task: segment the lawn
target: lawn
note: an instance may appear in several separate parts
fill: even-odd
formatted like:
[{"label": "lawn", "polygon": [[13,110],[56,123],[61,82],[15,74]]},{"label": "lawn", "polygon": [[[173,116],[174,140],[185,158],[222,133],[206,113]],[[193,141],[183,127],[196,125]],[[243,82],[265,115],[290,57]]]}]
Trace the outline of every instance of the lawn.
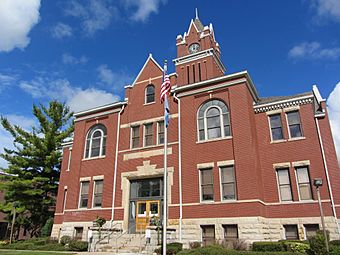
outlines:
[{"label": "lawn", "polygon": [[43,251],[25,251],[19,250],[21,251],[10,250],[12,251],[6,250],[0,250],[0,254],[3,255],[71,255],[76,253],[55,252]]}]

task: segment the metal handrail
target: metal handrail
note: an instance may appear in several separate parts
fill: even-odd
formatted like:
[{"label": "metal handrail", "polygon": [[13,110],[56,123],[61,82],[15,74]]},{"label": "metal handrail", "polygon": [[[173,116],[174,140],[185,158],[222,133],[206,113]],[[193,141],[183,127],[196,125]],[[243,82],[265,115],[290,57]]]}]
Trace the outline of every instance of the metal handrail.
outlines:
[{"label": "metal handrail", "polygon": [[[110,240],[111,235],[115,232],[114,230],[116,225],[118,225],[122,226],[122,223],[120,222],[116,222],[118,223],[115,223],[109,231],[110,231],[110,233],[102,237],[103,238],[99,237],[99,238],[96,242],[94,246],[94,251],[96,251],[97,244],[104,240],[106,238],[108,238],[108,243]],[[120,229],[122,229],[121,227]]]},{"label": "metal handrail", "polygon": [[128,233],[130,233],[130,231],[136,226],[130,226],[127,230],[122,232],[121,234],[117,236],[115,240],[116,242],[116,252],[118,252],[118,239],[119,239],[123,236]]}]

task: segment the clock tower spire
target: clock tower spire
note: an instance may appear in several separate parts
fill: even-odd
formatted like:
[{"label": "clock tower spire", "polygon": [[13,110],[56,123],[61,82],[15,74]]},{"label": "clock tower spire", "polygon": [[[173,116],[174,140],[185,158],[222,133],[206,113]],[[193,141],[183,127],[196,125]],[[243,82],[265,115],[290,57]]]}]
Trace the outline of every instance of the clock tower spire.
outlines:
[{"label": "clock tower spire", "polygon": [[185,35],[178,35],[176,39],[177,53],[177,58],[173,60],[176,67],[176,72],[178,75],[177,86],[196,83],[202,81],[218,77],[223,76],[226,70],[220,58],[221,54],[220,47],[216,40],[212,23],[208,26],[203,25],[198,16],[198,11],[196,7],[195,14],[195,19],[191,20],[188,31],[183,34]]}]

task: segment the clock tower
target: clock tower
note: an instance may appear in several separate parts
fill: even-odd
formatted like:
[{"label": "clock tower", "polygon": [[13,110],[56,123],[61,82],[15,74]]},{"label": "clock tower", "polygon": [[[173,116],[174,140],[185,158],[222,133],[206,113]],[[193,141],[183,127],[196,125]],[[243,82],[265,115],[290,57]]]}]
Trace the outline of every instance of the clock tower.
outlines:
[{"label": "clock tower", "polygon": [[176,67],[176,73],[178,74],[177,85],[180,86],[199,82],[223,76],[226,70],[220,58],[221,54],[219,45],[216,41],[212,24],[208,26],[204,26],[198,17],[197,10],[195,20],[191,20],[188,31],[183,34],[185,35],[178,35],[176,40],[177,52],[177,58],[173,60]]}]

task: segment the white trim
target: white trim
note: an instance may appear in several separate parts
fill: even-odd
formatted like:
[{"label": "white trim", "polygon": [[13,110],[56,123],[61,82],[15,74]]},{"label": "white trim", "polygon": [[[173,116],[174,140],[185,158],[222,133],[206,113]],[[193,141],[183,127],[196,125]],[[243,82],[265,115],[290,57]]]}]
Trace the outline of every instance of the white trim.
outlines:
[{"label": "white trim", "polygon": [[[80,207],[81,203],[81,195],[82,187],[84,182],[88,182],[89,184],[89,189],[90,187],[90,183],[91,177],[84,177],[86,178],[90,178],[90,180],[82,180],[82,178],[80,178],[80,187],[78,201],[78,209],[86,210],[88,206],[88,202],[87,205],[86,207]],[[89,193],[88,195],[88,201],[89,199]]]},{"label": "white trim", "polygon": [[304,160],[302,161],[298,161],[292,162],[292,166],[295,167],[311,166],[310,165],[310,161],[308,160]]},{"label": "white trim", "polygon": [[[191,94],[184,94],[183,91],[204,87],[207,85],[212,84],[216,84],[216,83],[228,81],[230,81],[228,83],[224,83],[216,86],[212,86],[208,88],[208,90],[212,90],[214,89],[221,88],[234,85],[241,83],[246,82],[247,85],[250,92],[251,93],[254,100],[256,101],[260,100],[256,89],[254,85],[248,72],[246,71],[242,71],[240,72],[231,74],[220,77],[215,78],[195,83],[177,87],[172,87],[172,92],[177,94],[178,97],[186,96]],[[235,81],[236,78],[243,78]]]},{"label": "white trim", "polygon": [[[164,120],[164,116],[160,116],[162,117],[158,117],[147,119],[142,120],[128,123],[120,125],[120,128],[129,128],[134,126],[143,125],[148,123],[155,122],[159,121]],[[170,115],[170,119],[178,118],[178,113],[175,113]]]},{"label": "white trim", "polygon": [[63,208],[62,213],[64,213],[66,208],[67,194],[67,188],[65,189],[64,187],[63,205]]},{"label": "white trim", "polygon": [[68,160],[67,167],[66,171],[70,171],[70,167],[72,154],[72,147],[70,147],[69,150]]},{"label": "white trim", "polygon": [[[148,148],[152,146],[155,146],[154,141],[154,122],[151,122],[143,124],[143,146],[144,148]],[[146,142],[146,125],[151,125],[152,129],[152,144],[147,146],[145,142]]]},{"label": "white trim", "polygon": [[313,85],[312,87],[312,91],[316,99],[318,104],[319,104],[320,106],[321,102],[325,102],[326,100],[327,99],[323,99],[317,86],[318,85]]},{"label": "white trim", "polygon": [[267,110],[266,115],[273,115],[280,114],[282,111],[282,109],[278,109],[274,110],[268,111]]},{"label": "white trim", "polygon": [[[310,171],[309,166],[305,165],[303,166],[294,167],[294,172],[296,180],[297,189],[298,191],[298,195],[299,201],[314,201],[313,197],[313,193],[311,181],[310,176]],[[311,197],[311,199],[301,199],[300,192],[299,182],[298,179],[297,168],[301,168],[299,167],[305,167],[307,168],[307,172],[309,181],[309,185]]]},{"label": "white trim", "polygon": [[91,178],[95,181],[102,180],[104,180],[104,175],[99,175],[98,176],[94,176]]},{"label": "white trim", "polygon": [[[96,158],[105,157],[105,155],[103,155],[103,146],[104,138],[108,137],[106,136],[108,135],[103,133],[105,132],[98,126],[93,130],[93,128],[98,124],[94,124],[96,125],[91,126],[88,131],[85,140],[85,148],[84,152],[83,159],[89,159]],[[97,132],[98,130],[101,134],[100,138],[99,151],[99,155],[97,156],[91,157],[92,149],[93,136],[95,132]],[[86,157],[87,145],[87,141],[90,140],[89,147],[89,152],[88,157]],[[106,130],[106,126],[102,124],[99,124],[100,125],[102,125]],[[91,133],[90,139],[89,137],[88,137],[90,133]],[[99,138],[94,138],[97,139]]]},{"label": "white trim", "polygon": [[156,65],[162,72],[163,74],[164,70],[163,69],[157,62],[153,57],[151,53],[150,53],[142,68],[133,82],[129,87],[133,87],[136,83],[146,66],[149,61],[152,60]]},{"label": "white trim", "polygon": [[75,119],[74,121],[77,122],[90,119],[96,118],[107,115],[114,113],[116,113],[120,111],[120,108],[116,109],[115,109],[103,112],[97,113],[91,115],[80,117]]},{"label": "white trim", "polygon": [[[286,166],[287,167],[278,167],[274,169],[276,173],[276,178],[277,186],[279,201],[281,203],[290,203],[294,201],[293,193],[292,188],[291,178],[290,173],[290,167]],[[278,171],[282,171],[283,170],[287,170],[288,172],[289,186],[290,188],[291,200],[284,200],[284,202],[281,198],[280,182],[279,181]]]},{"label": "white trim", "polygon": [[[270,135],[271,143],[285,142],[286,140],[284,136],[284,132],[283,128],[281,112],[280,113],[270,114],[272,115],[267,115],[268,122]],[[270,119],[271,116],[275,116],[273,115],[279,115],[280,117],[281,129],[283,138],[281,139],[273,140],[272,129]]]},{"label": "white trim", "polygon": [[209,162],[207,163],[203,163],[197,164],[197,169],[201,170],[202,169],[210,168],[214,168],[214,162]]},{"label": "white trim", "polygon": [[127,104],[126,100],[121,102],[117,102],[101,106],[94,108],[93,108],[86,110],[74,113],[74,117],[76,117],[76,118],[82,115],[86,115],[90,113],[93,113],[99,111],[105,110],[110,108],[122,106]]},{"label": "white trim", "polygon": [[79,179],[80,181],[81,182],[91,181],[91,177],[82,177]]},{"label": "white trim", "polygon": [[300,110],[300,106],[298,105],[294,106],[292,106],[287,108],[283,108],[283,111],[286,113],[294,111],[299,111]]},{"label": "white trim", "polygon": [[235,161],[233,158],[232,160],[220,161],[217,162],[217,166],[220,167],[230,166],[235,165]]},{"label": "white trim", "polygon": [[305,96],[295,97],[293,98],[282,100],[272,102],[263,104],[255,105],[253,107],[255,113],[260,113],[272,110],[294,106],[308,104],[313,102],[313,95],[307,95]]}]

